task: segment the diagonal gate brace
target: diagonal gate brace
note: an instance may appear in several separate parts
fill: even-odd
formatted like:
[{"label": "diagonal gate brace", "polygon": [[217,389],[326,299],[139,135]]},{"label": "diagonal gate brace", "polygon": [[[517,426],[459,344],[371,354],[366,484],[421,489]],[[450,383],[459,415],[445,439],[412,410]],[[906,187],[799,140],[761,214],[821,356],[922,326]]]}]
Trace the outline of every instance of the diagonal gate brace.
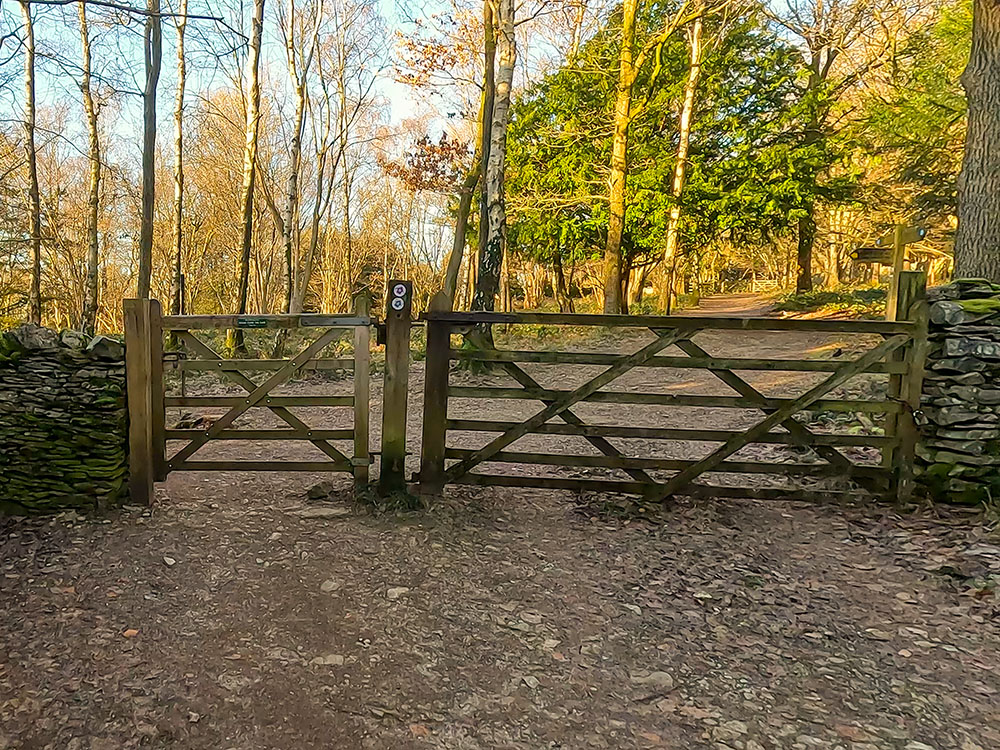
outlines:
[{"label": "diagonal gate brace", "polygon": [[659,335],[659,338],[632,354],[624,357],[599,375],[570,392],[554,400],[540,412],[499,436],[485,446],[466,458],[450,467],[445,473],[444,478],[446,482],[452,482],[478,464],[487,461],[504,448],[602,388],[628,371],[648,360],[662,350],[681,340],[689,338],[701,328],[698,326],[684,326]]},{"label": "diagonal gate brace", "polygon": [[[195,336],[187,331],[180,331],[178,336],[189,348],[205,358],[224,362],[221,356]],[[267,405],[268,409],[287,424],[296,429],[307,433],[312,429],[288,409],[280,406]],[[237,369],[235,365],[231,368],[223,368],[218,370],[225,378],[242,387],[249,393],[253,392],[257,387],[256,383]],[[334,446],[325,440],[317,440],[309,441],[328,457],[338,462],[350,463],[350,459]]]},{"label": "diagonal gate brace", "polygon": [[[812,450],[832,464],[850,473],[854,466],[853,462],[833,446],[815,445],[810,441],[816,436],[807,427],[790,416],[780,423],[800,447]],[[773,413],[774,409],[766,406],[766,397],[749,383],[731,370],[710,368],[710,372],[735,391],[744,397],[757,402],[765,415]],[[688,356],[711,358],[710,354],[693,341],[682,341],[677,344]],[[877,482],[866,477],[854,476],[853,479],[872,491],[878,492],[882,489]]]},{"label": "diagonal gate brace", "polygon": [[747,431],[733,437],[717,450],[676,474],[647,497],[651,501],[660,501],[677,493],[689,484],[691,480],[703,473],[709,472],[728,457],[750,443],[754,442],[773,428],[791,417],[795,413],[804,409],[827,393],[845,382],[909,341],[907,335],[897,335],[888,339],[856,360],[846,363],[827,378],[788,404],[776,410]]},{"label": "diagonal gate brace", "polygon": [[297,371],[301,365],[326,348],[339,333],[338,329],[331,329],[325,332],[263,383],[250,392],[244,402],[232,408],[218,420],[202,435],[192,440],[170,459],[170,463],[176,465],[186,460],[209,441],[216,437],[245,412],[266,398],[273,389],[283,383]]}]

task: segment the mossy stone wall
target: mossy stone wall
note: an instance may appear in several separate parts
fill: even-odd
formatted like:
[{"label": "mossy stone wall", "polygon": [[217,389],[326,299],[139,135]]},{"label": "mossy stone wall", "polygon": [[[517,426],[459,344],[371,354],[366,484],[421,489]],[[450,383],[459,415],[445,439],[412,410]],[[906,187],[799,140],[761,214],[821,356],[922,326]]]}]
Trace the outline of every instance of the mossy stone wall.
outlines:
[{"label": "mossy stone wall", "polygon": [[926,367],[921,410],[921,438],[917,448],[917,473],[928,494],[935,500],[974,504],[1000,500],[1000,285],[974,279],[960,280],[929,290],[931,347]]},{"label": "mossy stone wall", "polygon": [[127,492],[128,456],[127,412],[125,386],[124,346],[118,341],[102,336],[91,338],[69,330],[60,334],[38,326],[26,325],[0,335],[0,512],[41,513],[73,509],[84,511],[123,501]]}]

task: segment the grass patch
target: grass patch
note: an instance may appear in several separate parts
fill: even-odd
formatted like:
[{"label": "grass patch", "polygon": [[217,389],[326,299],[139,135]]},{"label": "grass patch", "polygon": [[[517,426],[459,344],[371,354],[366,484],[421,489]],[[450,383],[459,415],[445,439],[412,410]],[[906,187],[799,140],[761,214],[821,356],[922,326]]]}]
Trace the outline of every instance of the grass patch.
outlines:
[{"label": "grass patch", "polygon": [[883,318],[885,311],[887,292],[885,287],[871,287],[867,288],[849,288],[826,290],[815,290],[810,292],[789,294],[778,297],[774,310],[781,312],[802,313],[813,312],[826,315],[856,318]]}]

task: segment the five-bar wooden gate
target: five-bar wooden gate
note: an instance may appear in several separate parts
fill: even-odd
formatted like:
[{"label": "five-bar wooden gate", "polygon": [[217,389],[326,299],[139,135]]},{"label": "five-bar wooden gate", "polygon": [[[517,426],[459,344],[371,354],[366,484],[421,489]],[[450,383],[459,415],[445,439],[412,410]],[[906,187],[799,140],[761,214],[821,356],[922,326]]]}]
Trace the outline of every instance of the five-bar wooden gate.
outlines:
[{"label": "five-bar wooden gate", "polygon": [[[909,272],[900,297],[901,310],[895,322],[705,317],[616,316],[533,313],[500,314],[432,311],[426,314],[427,342],[423,436],[420,479],[423,492],[438,493],[446,484],[462,484],[606,491],[637,494],[655,502],[679,494],[771,499],[847,496],[839,492],[697,482],[704,474],[845,477],[876,494],[907,498],[912,490],[912,465],[916,435],[914,413],[918,410],[927,337],[927,315],[922,274]],[[655,337],[632,354],[549,351],[506,351],[490,347],[454,348],[451,335],[498,323],[645,329]],[[759,359],[713,357],[693,339],[701,332],[722,330],[861,334],[877,342],[854,359]],[[668,417],[655,426],[587,423],[573,408],[584,402],[760,410],[759,421],[744,429],[673,428]],[[605,390],[611,383],[636,367],[705,369],[727,388],[724,396]],[[457,399],[520,399],[539,402],[542,408],[521,422],[449,418],[449,403]],[[884,434],[820,434],[794,417],[807,409],[884,415]],[[758,370],[827,373],[826,377],[794,397],[768,397],[738,373]],[[611,441],[615,439],[669,440],[716,444],[698,459],[684,459],[628,455]],[[572,390],[544,388],[520,363],[603,365],[603,371]],[[628,480],[541,476],[525,471],[502,474],[473,470],[487,463],[614,469],[628,476]],[[453,385],[450,381],[451,361],[477,360],[489,363],[515,381],[517,387]],[[598,453],[588,456],[510,450],[512,444],[530,435],[567,435],[585,439]],[[754,443],[780,443],[803,448],[822,460],[802,462],[734,460],[734,454]],[[831,392],[865,373],[887,376],[886,395],[869,400],[831,396]],[[880,461],[856,462],[840,450],[846,447],[878,448]],[[475,434],[494,433],[482,446],[468,447]],[[659,356],[668,347],[676,347],[685,356]],[[449,445],[448,435],[460,433],[461,445]],[[674,472],[661,478],[650,475],[654,471]],[[476,413],[492,411],[477,404]]]},{"label": "five-bar wooden gate", "polygon": [[[354,315],[163,315],[157,300],[126,300],[124,306],[130,429],[130,497],[141,504],[151,499],[153,482],[162,480],[173,471],[226,471],[231,470],[337,472],[350,472],[359,484],[367,483],[370,459],[369,440],[369,348],[371,319],[368,299],[359,295]],[[313,335],[311,342],[295,355],[284,359],[226,359],[195,333],[199,330],[256,329],[291,329]],[[227,441],[306,441],[317,449],[323,458],[309,461],[197,460],[194,455],[210,442]],[[334,369],[354,371],[354,395],[332,395],[327,393],[277,394],[276,389],[303,371]],[[180,372],[211,371],[243,392],[236,395],[169,395],[164,386],[164,368]],[[328,429],[307,424],[292,407],[352,407],[354,420],[350,428]],[[198,428],[166,427],[167,409],[176,407],[223,407],[227,411]],[[280,429],[250,429],[234,427],[234,423],[253,409],[267,409],[286,426]],[[349,358],[330,358],[323,353],[346,335],[353,337],[353,355]],[[168,333],[181,345],[178,352],[164,352],[164,342]],[[331,441],[352,441],[353,449],[339,449]],[[251,379],[250,372],[273,373],[263,378]],[[180,447],[171,453],[171,446],[178,443]]]}]

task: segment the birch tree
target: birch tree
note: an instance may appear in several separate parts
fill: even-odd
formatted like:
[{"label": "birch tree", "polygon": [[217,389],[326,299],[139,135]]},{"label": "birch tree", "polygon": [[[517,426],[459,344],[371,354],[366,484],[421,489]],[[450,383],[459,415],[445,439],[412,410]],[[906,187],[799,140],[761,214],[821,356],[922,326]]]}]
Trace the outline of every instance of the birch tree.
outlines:
[{"label": "birch tree", "polygon": [[672,201],[666,232],[662,264],[661,309],[670,314],[677,258],[678,240],[681,212],[681,200],[684,188],[696,94],[702,67],[702,43],[703,15],[699,13],[689,27],[688,38],[690,59],[687,78],[685,84],[678,128],[678,143],[670,194]]},{"label": "birch tree", "polygon": [[477,287],[473,303],[473,310],[493,310],[506,243],[506,211],[503,190],[503,183],[513,75],[517,54],[514,17],[515,9],[513,0],[496,0],[496,71],[488,153],[485,157],[484,190],[486,196],[485,229],[485,244],[480,255]]}]

